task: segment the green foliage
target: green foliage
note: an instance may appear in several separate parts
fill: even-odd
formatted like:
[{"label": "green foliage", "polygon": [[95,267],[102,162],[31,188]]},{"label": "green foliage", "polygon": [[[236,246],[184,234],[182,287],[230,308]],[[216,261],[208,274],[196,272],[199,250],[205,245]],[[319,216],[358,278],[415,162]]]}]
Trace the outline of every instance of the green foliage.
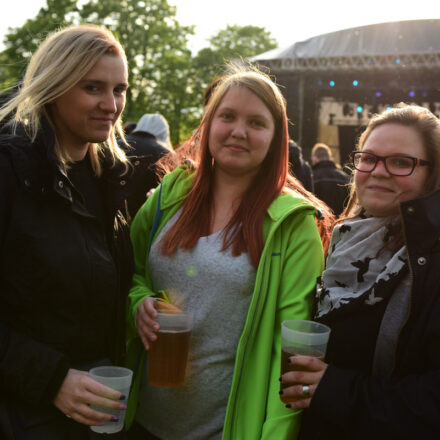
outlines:
[{"label": "green foliage", "polygon": [[[175,7],[169,5],[166,0],[147,0],[143,1],[127,0],[114,0],[98,1],[94,0],[84,5],[81,11],[83,21],[104,24],[116,34],[124,48],[129,62],[129,81],[130,87],[128,91],[126,108],[124,112],[124,120],[137,120],[145,113],[161,113],[169,122],[171,129],[172,143],[178,143],[180,139],[181,119],[181,109],[186,107],[186,98],[183,90],[188,74],[188,64],[191,58],[191,54],[187,47],[187,36],[193,33],[193,27],[185,27],[180,25],[175,18]],[[185,77],[183,82],[178,81],[179,77]]]},{"label": "green foliage", "polygon": [[277,47],[277,43],[264,28],[249,25],[243,27],[235,25],[228,25],[225,29],[220,31],[215,35],[209,39],[210,47],[200,50],[194,60],[195,69],[198,73],[199,82],[198,87],[199,92],[204,90],[214,78],[223,75],[226,70],[226,64],[235,60],[244,60]]},{"label": "green foliage", "polygon": [[225,60],[250,57],[276,47],[276,43],[265,29],[253,26],[228,26],[209,40],[209,47],[203,49],[194,57],[188,47],[188,36],[194,33],[193,26],[181,26],[176,19],[175,7],[168,4],[167,0],[86,0],[79,2],[75,0],[47,0],[47,5],[41,9],[35,18],[28,20],[22,27],[9,30],[4,42],[6,49],[0,53],[0,90],[13,85],[23,74],[30,56],[49,32],[66,25],[84,23],[94,23],[104,25],[113,31],[125,49],[129,63],[129,86],[124,117],[126,121],[136,121],[145,113],[162,113],[170,124],[172,142],[175,146],[188,137],[198,124],[202,111],[201,104],[203,91],[215,76],[222,74]]},{"label": "green foliage", "polygon": [[220,31],[214,36],[209,39],[210,44],[213,50],[227,57],[239,57],[248,58],[272,49],[277,48],[277,43],[264,28],[249,25],[243,27],[235,25],[228,25],[225,29]]},{"label": "green foliage", "polygon": [[0,83],[5,83],[11,86],[23,75],[30,57],[35,51],[42,40],[52,31],[56,29],[72,23],[73,19],[77,12],[76,0],[47,0],[47,6],[40,9],[40,10],[35,18],[27,20],[22,27],[13,29],[6,35],[4,43],[6,48],[0,55],[1,66],[0,69]]}]

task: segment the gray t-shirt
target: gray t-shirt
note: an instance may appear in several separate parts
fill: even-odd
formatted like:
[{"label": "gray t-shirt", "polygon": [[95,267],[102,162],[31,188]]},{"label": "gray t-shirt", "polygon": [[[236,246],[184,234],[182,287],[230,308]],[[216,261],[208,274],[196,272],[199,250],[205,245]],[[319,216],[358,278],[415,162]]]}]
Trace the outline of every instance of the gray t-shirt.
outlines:
[{"label": "gray t-shirt", "polygon": [[149,259],[149,266],[154,291],[165,290],[173,303],[194,314],[194,326],[191,338],[190,352],[185,386],[177,388],[160,388],[148,385],[148,362],[145,362],[140,392],[139,405],[135,419],[150,432],[163,440],[176,440],[221,439],[223,425],[233,373],[236,350],[244,325],[255,281],[256,271],[252,266],[247,253],[233,258],[230,249],[220,253],[223,236],[222,231],[200,238],[195,247],[189,250],[178,249],[172,256],[163,256],[160,251],[160,239],[178,217],[179,211],[167,224],[151,248]]}]

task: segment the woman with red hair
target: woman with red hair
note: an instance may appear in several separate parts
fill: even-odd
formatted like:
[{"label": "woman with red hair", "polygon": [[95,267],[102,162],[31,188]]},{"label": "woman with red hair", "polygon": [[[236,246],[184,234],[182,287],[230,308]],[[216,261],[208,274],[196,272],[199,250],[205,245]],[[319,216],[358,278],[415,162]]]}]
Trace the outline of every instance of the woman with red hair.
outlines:
[{"label": "woman with red hair", "polygon": [[[327,214],[325,208],[288,173],[288,135],[285,101],[276,85],[266,75],[254,70],[238,70],[223,78],[214,90],[199,128],[192,141],[181,149],[180,158],[192,159],[165,176],[160,186],[139,211],[132,224],[131,235],[135,256],[135,273],[128,306],[129,337],[128,362],[136,377],[127,414],[128,423],[136,422],[130,432],[131,438],[225,439],[294,438],[299,428],[299,412],[292,414],[278,399],[281,352],[280,324],[285,319],[306,319],[310,317],[315,283],[323,268],[323,249],[315,218],[318,208]],[[149,385],[144,357],[158,331],[156,300],[159,291],[164,291],[175,305],[195,315],[189,362],[191,367],[185,385],[179,388],[159,388]]]}]

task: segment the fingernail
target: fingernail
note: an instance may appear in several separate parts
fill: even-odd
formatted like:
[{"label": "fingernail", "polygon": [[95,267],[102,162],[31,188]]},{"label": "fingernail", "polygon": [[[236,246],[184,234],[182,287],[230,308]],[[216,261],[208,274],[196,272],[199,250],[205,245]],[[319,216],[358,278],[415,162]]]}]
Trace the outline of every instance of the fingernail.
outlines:
[{"label": "fingernail", "polygon": [[121,401],[126,399],[126,396],[122,394],[119,398],[120,402]]},{"label": "fingernail", "polygon": [[283,390],[280,390],[279,393],[281,396],[283,394]]},{"label": "fingernail", "polygon": [[291,407],[291,405],[290,404],[286,404],[285,407],[290,409]]},{"label": "fingernail", "polygon": [[119,407],[120,410],[126,410],[127,408],[127,406],[125,404],[121,404]]},{"label": "fingernail", "polygon": [[110,421],[114,422],[118,422],[119,420],[119,418],[115,416],[112,416],[110,420]]}]

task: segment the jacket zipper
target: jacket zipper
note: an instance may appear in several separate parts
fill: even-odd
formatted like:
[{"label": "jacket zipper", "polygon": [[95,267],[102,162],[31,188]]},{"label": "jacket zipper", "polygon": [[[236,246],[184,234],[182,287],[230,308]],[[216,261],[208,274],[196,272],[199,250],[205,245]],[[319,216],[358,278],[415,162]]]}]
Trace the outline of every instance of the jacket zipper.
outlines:
[{"label": "jacket zipper", "polygon": [[[251,338],[250,337],[253,331],[256,317],[256,313],[254,313],[252,319],[248,335],[246,339],[245,347],[243,352],[242,361],[240,367],[239,377],[234,393],[234,397],[232,405],[231,414],[232,414],[230,427],[228,431],[229,437],[233,439],[232,435],[234,427],[235,415],[237,399],[237,391],[240,387],[240,384],[243,372],[244,359],[245,359],[249,342]],[[272,239],[275,233],[284,220],[301,208],[301,206],[297,206],[290,211],[285,214],[278,222],[277,226],[273,228],[270,235],[267,238],[266,242],[269,243]],[[267,260],[266,258],[263,268],[263,276],[261,280],[260,288],[258,292],[257,302],[255,306],[255,310],[258,310],[258,306],[261,300],[261,287],[264,283],[263,282]]]}]

